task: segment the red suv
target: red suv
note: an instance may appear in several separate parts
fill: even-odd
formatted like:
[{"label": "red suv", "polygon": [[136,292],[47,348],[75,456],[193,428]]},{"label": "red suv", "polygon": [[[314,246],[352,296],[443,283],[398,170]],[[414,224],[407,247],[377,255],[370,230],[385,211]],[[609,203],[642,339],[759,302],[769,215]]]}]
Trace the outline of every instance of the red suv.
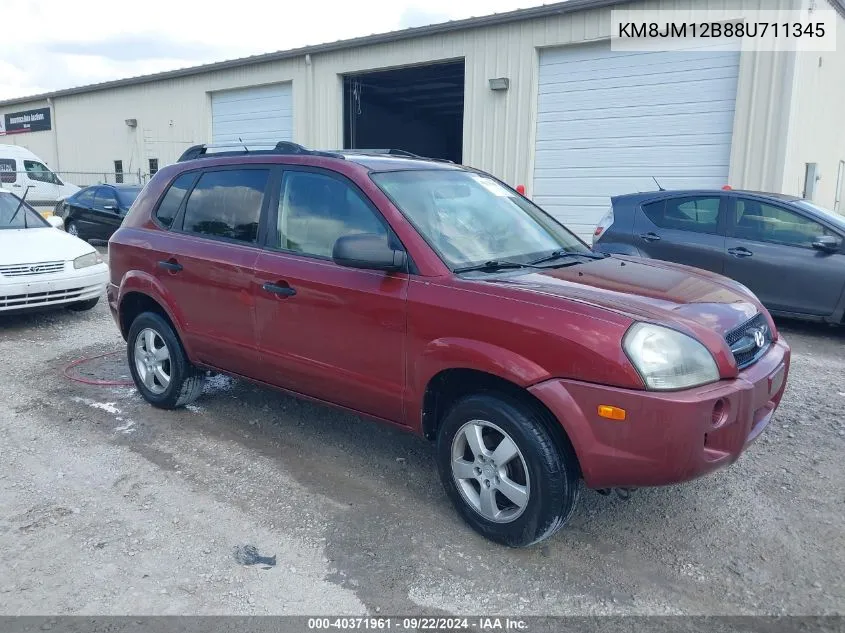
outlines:
[{"label": "red suv", "polygon": [[746,287],[718,275],[662,261],[599,255],[533,203],[489,175],[450,163],[371,152],[316,152],[282,142],[274,150],[213,152],[204,146],[189,149],[178,163],[160,170],[142,192],[110,242],[111,283],[108,292],[111,311],[128,345],[128,361],[138,389],[147,402],[162,408],[177,408],[200,396],[204,369],[229,373],[397,425],[435,441],[438,468],[445,489],[464,519],[485,537],[512,546],[525,546],[551,536],[571,515],[582,483],[599,490],[683,483],[733,462],[769,423],[784,391],[791,353],[766,310]]}]

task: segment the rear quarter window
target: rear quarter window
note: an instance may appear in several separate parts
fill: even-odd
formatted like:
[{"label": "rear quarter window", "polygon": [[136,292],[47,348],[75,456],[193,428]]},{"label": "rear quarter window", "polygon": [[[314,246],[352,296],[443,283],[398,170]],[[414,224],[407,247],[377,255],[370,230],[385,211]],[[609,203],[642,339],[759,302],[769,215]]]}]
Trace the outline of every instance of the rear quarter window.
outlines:
[{"label": "rear quarter window", "polygon": [[194,180],[196,174],[190,173],[186,173],[181,175],[175,179],[168,189],[161,201],[155,213],[155,218],[161,226],[169,229],[172,225],[178,211],[184,199],[187,192]]}]

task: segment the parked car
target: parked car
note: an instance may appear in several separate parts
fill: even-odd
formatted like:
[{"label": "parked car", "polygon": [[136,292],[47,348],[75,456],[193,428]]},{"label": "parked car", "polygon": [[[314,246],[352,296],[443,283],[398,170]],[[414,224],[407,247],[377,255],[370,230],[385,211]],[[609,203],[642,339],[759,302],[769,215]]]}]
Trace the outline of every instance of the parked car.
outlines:
[{"label": "parked car", "polygon": [[773,314],[842,324],[845,313],[845,217],[824,209],[806,200],[792,196],[736,190],[691,190],[629,194],[612,198],[612,208],[596,228],[594,242],[595,251],[646,257],[685,264],[725,275],[747,286]]},{"label": "parked car", "polygon": [[791,353],[765,308],[742,286],[719,275],[653,260],[597,255],[567,229],[521,195],[484,173],[443,162],[354,152],[322,153],[281,142],[276,150],[215,153],[196,147],[154,176],[110,241],[111,279],[107,292],[111,310],[127,345],[131,373],[141,395],[154,406],[171,409],[193,401],[202,391],[203,370],[221,371],[360,413],[414,432],[436,442],[436,458],[443,486],[463,518],[485,537],[512,546],[525,546],[549,537],[571,517],[583,479],[588,487],[602,490],[683,483],[733,462],[769,423],[784,391]]},{"label": "parked car", "polygon": [[65,307],[79,311],[92,309],[103,295],[108,279],[108,269],[99,253],[83,241],[60,230],[61,220],[53,216],[46,219],[25,202],[11,193],[0,191],[0,314],[52,307]]},{"label": "parked car", "polygon": [[56,214],[63,219],[65,230],[70,234],[85,240],[93,239],[108,240],[117,229],[143,187],[136,185],[121,185],[104,184],[86,187],[62,202],[57,208]]},{"label": "parked car", "polygon": [[28,189],[27,199],[31,206],[41,209],[48,213],[52,211],[56,203],[79,191],[79,186],[64,182],[46,166],[45,162],[27,148],[14,145],[0,145],[0,190],[4,189],[22,197]]}]

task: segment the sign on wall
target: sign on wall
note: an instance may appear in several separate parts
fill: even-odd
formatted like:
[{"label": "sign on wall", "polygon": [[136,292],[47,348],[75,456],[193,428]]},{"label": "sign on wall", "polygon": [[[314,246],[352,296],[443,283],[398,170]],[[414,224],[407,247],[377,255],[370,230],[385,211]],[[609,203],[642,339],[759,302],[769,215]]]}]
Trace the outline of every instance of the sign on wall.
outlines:
[{"label": "sign on wall", "polygon": [[0,135],[22,133],[40,131],[46,131],[51,129],[51,112],[49,107],[35,109],[13,113],[6,113],[0,123]]}]

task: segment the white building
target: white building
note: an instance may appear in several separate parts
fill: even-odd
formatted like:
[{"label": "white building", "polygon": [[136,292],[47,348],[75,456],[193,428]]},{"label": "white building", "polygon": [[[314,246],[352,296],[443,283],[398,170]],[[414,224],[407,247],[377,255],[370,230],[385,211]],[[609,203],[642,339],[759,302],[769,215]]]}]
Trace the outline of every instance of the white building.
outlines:
[{"label": "white building", "polygon": [[49,129],[0,137],[0,142],[26,145],[58,172],[149,172],[176,159],[188,145],[213,141],[292,140],[312,148],[388,147],[457,160],[492,173],[512,185],[524,184],[530,196],[581,234],[588,234],[614,194],[655,188],[653,176],[666,188],[730,186],[802,195],[809,166],[819,177],[809,188],[814,201],[826,207],[840,206],[845,157],[845,0],[736,0],[736,5],[754,9],[836,9],[837,43],[836,52],[619,53],[610,51],[611,9],[723,7],[723,0],[636,2],[616,0],[571,0],[563,3],[234,60],[0,102],[0,115],[13,115],[49,107]]}]

